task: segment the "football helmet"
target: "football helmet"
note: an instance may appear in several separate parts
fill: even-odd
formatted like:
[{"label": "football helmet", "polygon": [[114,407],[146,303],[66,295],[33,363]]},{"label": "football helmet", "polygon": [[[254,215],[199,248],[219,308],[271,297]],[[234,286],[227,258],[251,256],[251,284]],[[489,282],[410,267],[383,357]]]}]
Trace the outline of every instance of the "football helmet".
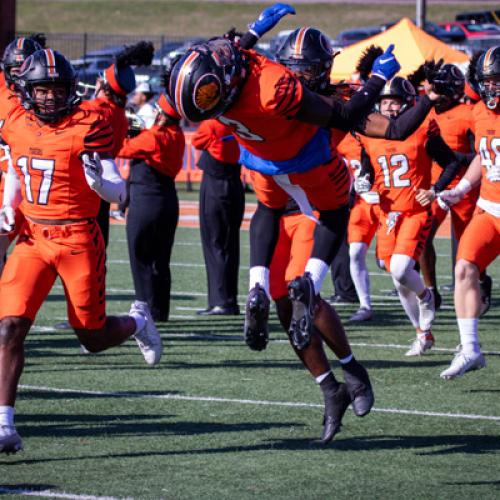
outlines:
[{"label": "football helmet", "polygon": [[334,52],[328,38],[319,29],[308,27],[303,27],[297,29],[290,34],[280,47],[276,55],[277,61],[290,69],[299,76],[302,82],[310,89],[316,92],[320,93],[328,88],[330,81],[330,74],[333,62]]},{"label": "football helmet", "polygon": [[247,58],[244,52],[240,51],[233,41],[222,38],[214,38],[205,42],[194,45],[178,60],[173,64],[168,83],[168,94],[178,113],[187,120],[197,122],[216,117],[222,114],[231,106],[238,94],[244,81],[247,71]]},{"label": "football helmet", "polygon": [[[41,120],[47,122],[55,122],[70,112],[79,101],[76,91],[76,74],[70,62],[60,53],[51,49],[42,49],[29,56],[22,65],[17,82],[20,91],[22,104],[26,109],[31,111]],[[53,97],[42,98],[35,93],[35,86],[59,86],[65,92],[53,92]]]},{"label": "football helmet", "polygon": [[403,102],[398,114],[400,114],[415,104],[417,94],[412,84],[406,79],[402,77],[396,76],[388,82],[386,84],[379,95],[376,106],[377,111],[380,111],[380,101],[386,98],[398,98]]},{"label": "football helmet", "polygon": [[458,67],[452,64],[444,64],[436,73],[433,79],[433,88],[440,96],[435,105],[437,111],[442,112],[449,109],[459,102],[464,95],[465,83],[465,76]]},{"label": "football helmet", "polygon": [[491,48],[479,57],[476,68],[476,74],[479,87],[479,91],[481,98],[485,103],[488,108],[492,110],[496,109],[500,102],[500,46],[496,46]]},{"label": "football helmet", "polygon": [[6,83],[9,88],[13,88],[17,76],[14,74],[13,69],[20,68],[28,56],[41,49],[42,48],[37,41],[27,37],[18,37],[8,44],[4,51],[1,65],[1,69],[4,71]]}]

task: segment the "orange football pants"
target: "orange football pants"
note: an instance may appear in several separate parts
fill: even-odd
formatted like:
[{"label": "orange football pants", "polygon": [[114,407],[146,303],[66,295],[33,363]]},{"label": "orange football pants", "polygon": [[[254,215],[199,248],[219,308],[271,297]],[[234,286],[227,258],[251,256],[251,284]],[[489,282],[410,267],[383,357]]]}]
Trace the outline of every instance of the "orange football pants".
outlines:
[{"label": "orange football pants", "polygon": [[457,262],[462,259],[475,264],[482,273],[496,258],[500,253],[500,219],[480,209],[472,218],[470,222],[467,226],[459,242],[456,258]]},{"label": "orange football pants", "polygon": [[312,220],[301,213],[282,217],[280,223],[280,230],[279,237],[271,263],[270,268],[270,291],[271,297],[275,300],[288,295],[288,291],[287,286],[289,282],[298,276],[303,275],[308,260],[312,251],[314,240],[314,231],[316,223]]},{"label": "orange football pants", "polygon": [[362,242],[369,246],[377,230],[379,224],[380,210],[379,204],[369,204],[362,198],[357,195],[355,203],[349,214],[348,233],[348,243]]},{"label": "orange football pants", "polygon": [[42,225],[27,221],[12,253],[9,257],[0,280],[0,319],[7,316],[26,317],[33,322],[39,309],[46,298],[58,276],[62,281],[67,301],[68,320],[74,329],[101,329],[105,322],[105,248],[101,232],[95,220],[88,220],[76,223],[64,225]]},{"label": "orange football pants", "polygon": [[397,219],[396,223],[391,227],[388,225],[389,219],[388,213],[381,211],[379,227],[377,233],[377,258],[384,260],[386,269],[390,269],[390,260],[393,254],[399,254],[406,255],[418,262],[432,225],[432,218],[431,213],[427,211],[417,212],[402,212]]}]

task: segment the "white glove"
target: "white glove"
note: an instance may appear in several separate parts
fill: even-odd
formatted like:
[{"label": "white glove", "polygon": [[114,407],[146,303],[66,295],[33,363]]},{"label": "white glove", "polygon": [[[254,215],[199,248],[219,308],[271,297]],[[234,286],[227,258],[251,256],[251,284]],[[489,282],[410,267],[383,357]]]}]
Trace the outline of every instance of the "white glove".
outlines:
[{"label": "white glove", "polygon": [[87,182],[91,189],[95,190],[95,189],[100,187],[102,184],[103,167],[98,153],[94,151],[92,159],[86,152],[81,157],[86,178]]},{"label": "white glove", "polygon": [[357,176],[354,181],[354,188],[356,192],[356,193],[360,194],[365,193],[370,191],[372,186],[370,181],[369,178],[370,177],[368,173],[366,174]]},{"label": "white glove", "polygon": [[494,165],[486,169],[486,178],[491,182],[500,182],[500,165]]},{"label": "white glove", "polygon": [[5,207],[0,208],[0,233],[9,233],[13,231],[15,226],[15,211],[12,207],[8,206],[3,206]]},{"label": "white glove", "polygon": [[438,205],[441,209],[447,212],[450,211],[450,205],[448,205],[445,201],[441,199],[440,194],[438,194],[436,198]]},{"label": "white glove", "polygon": [[454,188],[452,189],[443,191],[439,193],[438,197],[440,201],[449,207],[461,201],[466,194],[460,190]]}]

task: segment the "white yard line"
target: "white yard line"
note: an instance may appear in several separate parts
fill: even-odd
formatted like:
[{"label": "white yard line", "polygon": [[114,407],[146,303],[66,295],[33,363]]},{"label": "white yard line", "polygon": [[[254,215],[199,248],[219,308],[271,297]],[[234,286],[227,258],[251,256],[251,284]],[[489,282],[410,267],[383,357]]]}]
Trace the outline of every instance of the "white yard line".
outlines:
[{"label": "white yard line", "polygon": [[134,500],[130,497],[119,499],[117,497],[105,496],[81,495],[69,493],[53,491],[51,490],[34,490],[22,488],[8,487],[4,487],[0,486],[0,494],[13,494],[23,496],[28,496],[44,498],[56,498],[76,500]]},{"label": "white yard line", "polygon": [[[74,389],[66,389],[42,386],[24,385],[19,385],[20,389],[44,392],[49,392],[63,394],[83,394],[93,396],[135,398],[158,399],[199,402],[224,403],[263,406],[295,407],[310,408],[323,408],[322,404],[299,402],[275,401],[227,398],[207,396],[185,396],[177,394],[167,394],[159,395],[146,393],[142,394],[119,392],[98,391]],[[413,410],[393,408],[373,408],[372,411],[376,412],[406,415],[460,419],[471,420],[500,421],[500,416],[492,415],[484,415],[460,413],[438,412],[422,410]]]}]

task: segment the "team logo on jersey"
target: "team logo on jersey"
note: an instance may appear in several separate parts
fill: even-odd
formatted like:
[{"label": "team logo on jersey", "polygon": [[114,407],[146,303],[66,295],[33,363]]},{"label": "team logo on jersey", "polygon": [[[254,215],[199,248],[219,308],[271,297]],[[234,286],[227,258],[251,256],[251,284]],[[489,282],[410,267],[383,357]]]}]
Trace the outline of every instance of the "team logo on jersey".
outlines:
[{"label": "team logo on jersey", "polygon": [[205,74],[199,79],[194,88],[193,97],[195,106],[201,111],[208,111],[214,108],[221,100],[221,82],[215,74]]}]

